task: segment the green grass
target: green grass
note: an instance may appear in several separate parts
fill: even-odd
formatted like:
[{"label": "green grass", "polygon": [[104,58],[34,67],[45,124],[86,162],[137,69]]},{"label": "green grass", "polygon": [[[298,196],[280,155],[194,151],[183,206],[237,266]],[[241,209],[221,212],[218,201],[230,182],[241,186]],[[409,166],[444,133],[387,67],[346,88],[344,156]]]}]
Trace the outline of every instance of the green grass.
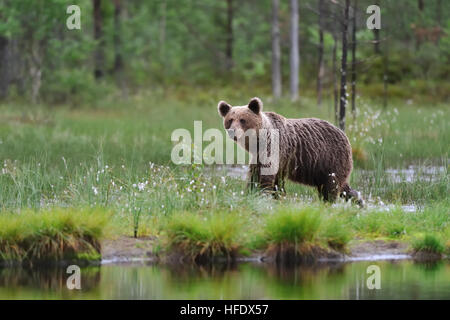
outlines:
[{"label": "green grass", "polygon": [[[203,88],[184,89],[175,92],[138,94],[125,101],[111,101],[95,110],[86,105],[73,110],[65,107],[30,106],[13,104],[0,104],[0,214],[9,217],[29,209],[45,212],[60,208],[89,208],[102,207],[112,212],[111,221],[117,233],[128,235],[162,235],[161,222],[185,212],[202,227],[189,226],[199,232],[200,251],[221,253],[220,244],[209,245],[216,240],[199,219],[214,217],[215,212],[238,214],[237,221],[248,222],[252,228],[241,227],[246,239],[221,236],[240,248],[253,249],[256,242],[255,229],[263,230],[267,217],[280,215],[287,206],[296,212],[305,206],[320,212],[320,228],[313,235],[322,245],[344,250],[349,239],[354,236],[366,238],[384,238],[409,241],[420,233],[436,234],[448,242],[449,207],[448,197],[450,186],[448,167],[450,136],[450,114],[448,104],[409,104],[402,100],[391,101],[388,108],[384,109],[377,103],[358,98],[358,113],[347,117],[347,133],[354,149],[354,170],[350,181],[353,188],[361,192],[370,205],[370,209],[364,210],[339,204],[335,207],[322,207],[313,188],[287,182],[287,195],[279,201],[262,195],[245,193],[245,181],[225,176],[226,172],[202,165],[176,166],[170,163],[172,144],[169,137],[174,129],[185,128],[192,132],[194,120],[203,120],[203,129],[224,127],[216,109],[217,101],[224,99],[235,105],[240,105],[256,94],[226,88],[216,91]],[[283,99],[276,103],[263,93],[264,110],[277,112],[287,117],[319,117],[333,121],[330,101],[325,101],[321,109],[316,107],[314,99],[305,97],[297,104]],[[291,229],[281,221],[273,221],[274,237],[298,237],[311,235],[307,221],[303,229]],[[405,169],[415,164],[413,176],[407,173],[391,174],[387,169]],[[404,212],[400,206],[405,204],[417,206],[417,212]],[[196,248],[187,238],[185,244]],[[301,219],[295,215],[296,223],[300,223]],[[432,168],[440,168],[430,173]],[[198,248],[192,251],[193,257]]]},{"label": "green grass", "polygon": [[222,258],[229,261],[235,259],[242,245],[243,236],[241,233],[244,219],[234,214],[224,213],[217,213],[206,216],[202,216],[190,213],[179,213],[171,216],[168,222],[164,227],[163,236],[166,247],[169,254],[175,253],[183,259],[198,262],[207,262]]},{"label": "green grass", "polygon": [[1,213],[0,218],[0,262],[8,263],[13,261],[28,263],[68,260],[95,260],[100,258],[100,242],[110,215],[105,210],[95,209],[65,209],[59,208],[37,212],[30,210],[25,210],[18,213]]},{"label": "green grass", "polygon": [[299,209],[287,208],[283,208],[273,213],[268,219],[264,231],[264,236],[270,244],[278,245],[286,242],[296,244],[300,244],[306,242],[312,242],[316,239],[322,219],[319,209],[315,208],[305,208]]},{"label": "green grass", "polygon": [[314,260],[319,257],[327,254],[330,248],[338,251],[345,252],[347,244],[351,238],[351,231],[347,229],[339,222],[334,210],[328,206],[321,205],[317,206],[306,205],[299,207],[282,207],[265,217],[265,221],[261,233],[257,233],[255,236],[258,246],[266,249],[269,256],[273,256],[277,261],[306,260]]},{"label": "green grass", "polygon": [[412,245],[413,249],[416,253],[427,253],[436,254],[440,255],[444,253],[445,249],[445,245],[441,239],[435,235],[431,234],[427,234],[422,237],[414,241]]}]

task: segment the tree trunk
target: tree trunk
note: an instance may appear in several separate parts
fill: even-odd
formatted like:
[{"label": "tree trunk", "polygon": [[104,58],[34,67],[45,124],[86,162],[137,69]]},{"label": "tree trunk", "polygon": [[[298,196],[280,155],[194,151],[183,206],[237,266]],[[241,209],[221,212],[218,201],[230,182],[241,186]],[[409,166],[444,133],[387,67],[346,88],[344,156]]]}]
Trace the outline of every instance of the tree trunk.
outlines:
[{"label": "tree trunk", "polygon": [[323,16],[323,0],[318,0],[318,18],[319,36],[318,59],[318,64],[317,87],[317,102],[319,107],[321,106],[322,100],[322,81],[324,73],[324,64],[323,60],[324,50],[324,39],[322,19],[323,19],[322,14]]},{"label": "tree trunk", "polygon": [[272,0],[272,83],[273,95],[275,99],[279,99],[282,94],[281,66],[280,35],[278,17],[279,4],[279,0]]},{"label": "tree trunk", "polygon": [[345,0],[344,17],[342,35],[342,49],[341,72],[341,77],[340,100],[339,125],[341,130],[345,131],[345,123],[347,100],[346,84],[347,64],[347,38],[349,19],[349,8],[350,0]]},{"label": "tree trunk", "polygon": [[114,55],[115,53],[114,62],[114,72],[117,76],[122,71],[123,67],[121,36],[121,13],[122,9],[121,5],[121,0],[114,0],[114,36],[113,40],[114,44]]},{"label": "tree trunk", "polygon": [[31,101],[34,105],[39,102],[39,95],[41,86],[42,74],[42,64],[43,60],[42,45],[41,41],[37,40],[31,39],[31,50],[29,58],[30,62],[30,68],[29,68],[31,83]]},{"label": "tree trunk", "polygon": [[389,53],[388,55],[389,49],[389,44],[388,29],[389,27],[386,23],[384,29],[383,27],[384,32],[384,36],[386,40],[384,43],[383,58],[383,88],[383,104],[384,108],[387,108],[388,104],[388,79]]},{"label": "tree trunk", "polygon": [[424,1],[422,0],[418,0],[418,7],[420,11],[423,11],[424,9]]},{"label": "tree trunk", "polygon": [[290,38],[290,86],[291,100],[294,101],[298,100],[299,96],[299,63],[300,65],[299,56],[299,38],[298,34],[299,28],[298,0],[291,0],[290,4],[291,4]]},{"label": "tree trunk", "polygon": [[338,124],[338,94],[337,73],[337,69],[336,71],[337,65],[337,36],[334,30],[333,33],[333,39],[332,60],[332,75],[333,87],[334,107],[334,112],[335,124]]},{"label": "tree trunk", "polygon": [[96,48],[94,54],[94,75],[96,79],[100,79],[104,74],[104,58],[103,45],[104,45],[102,25],[103,23],[102,19],[101,6],[101,0],[93,0],[93,8],[94,30],[94,38],[96,41]]},{"label": "tree trunk", "polygon": [[9,63],[8,62],[8,58],[9,42],[8,38],[4,37],[5,36],[0,36],[0,99],[3,99],[7,97],[10,82],[8,68]]},{"label": "tree trunk", "polygon": [[160,60],[161,60],[164,66],[165,66],[165,53],[166,33],[166,29],[167,9],[167,0],[163,0],[160,5],[161,13],[159,31],[159,47],[160,51],[159,52],[160,56]]},{"label": "tree trunk", "polygon": [[227,15],[226,34],[227,32],[226,41],[226,67],[229,72],[233,67],[233,30],[232,26],[233,20],[233,0],[226,0],[227,4]]},{"label": "tree trunk", "polygon": [[[374,53],[377,55],[381,54],[380,45],[380,30],[375,28],[374,30],[373,28],[374,38]],[[380,5],[378,0],[374,3],[378,6]]]},{"label": "tree trunk", "polygon": [[356,109],[355,98],[356,100],[356,76],[357,78],[356,69],[356,48],[357,44],[356,39],[356,25],[357,21],[356,18],[357,6],[358,0],[354,0],[354,4],[352,22],[352,78],[351,82],[352,92],[352,111],[353,115],[355,115]]}]

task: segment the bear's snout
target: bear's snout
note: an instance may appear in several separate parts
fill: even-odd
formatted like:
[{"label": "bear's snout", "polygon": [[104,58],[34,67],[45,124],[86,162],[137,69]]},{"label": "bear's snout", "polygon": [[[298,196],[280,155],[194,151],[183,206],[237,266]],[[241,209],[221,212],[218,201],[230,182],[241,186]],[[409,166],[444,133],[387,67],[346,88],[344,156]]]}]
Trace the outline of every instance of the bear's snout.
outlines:
[{"label": "bear's snout", "polygon": [[235,130],[233,129],[226,129],[227,132],[230,138],[234,138],[236,137]]}]

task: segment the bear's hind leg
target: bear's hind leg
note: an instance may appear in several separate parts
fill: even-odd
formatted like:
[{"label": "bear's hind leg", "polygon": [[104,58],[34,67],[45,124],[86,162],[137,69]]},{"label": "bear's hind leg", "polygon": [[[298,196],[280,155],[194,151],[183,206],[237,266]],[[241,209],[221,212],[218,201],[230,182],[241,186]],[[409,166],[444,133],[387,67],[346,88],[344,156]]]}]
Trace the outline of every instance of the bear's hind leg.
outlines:
[{"label": "bear's hind leg", "polygon": [[336,180],[334,176],[329,176],[326,181],[326,183],[321,185],[318,187],[319,195],[320,195],[322,200],[326,202],[334,203],[336,201],[338,193],[338,185]]}]

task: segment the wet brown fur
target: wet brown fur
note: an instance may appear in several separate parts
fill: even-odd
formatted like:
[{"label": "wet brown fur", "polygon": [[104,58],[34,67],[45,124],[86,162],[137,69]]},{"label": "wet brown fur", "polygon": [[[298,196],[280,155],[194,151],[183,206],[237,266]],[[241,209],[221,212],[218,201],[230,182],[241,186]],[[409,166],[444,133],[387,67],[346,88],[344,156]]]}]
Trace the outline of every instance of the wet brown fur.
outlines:
[{"label": "wet brown fur", "polygon": [[[353,166],[351,146],[348,139],[343,131],[327,121],[314,118],[288,119],[274,112],[262,112],[262,103],[260,99],[254,97],[246,108],[235,108],[223,101],[219,102],[219,113],[224,119],[224,128],[239,127],[245,131],[251,128],[257,130],[268,126],[279,130],[279,166],[278,173],[274,175],[259,175],[261,165],[258,163],[250,165],[249,182],[251,186],[255,183],[266,190],[284,193],[284,181],[286,177],[295,182],[315,187],[324,201],[334,202],[339,194],[347,199],[353,198],[361,205],[363,205],[358,193],[349,187],[349,180]],[[263,120],[264,114],[269,121]]]}]

